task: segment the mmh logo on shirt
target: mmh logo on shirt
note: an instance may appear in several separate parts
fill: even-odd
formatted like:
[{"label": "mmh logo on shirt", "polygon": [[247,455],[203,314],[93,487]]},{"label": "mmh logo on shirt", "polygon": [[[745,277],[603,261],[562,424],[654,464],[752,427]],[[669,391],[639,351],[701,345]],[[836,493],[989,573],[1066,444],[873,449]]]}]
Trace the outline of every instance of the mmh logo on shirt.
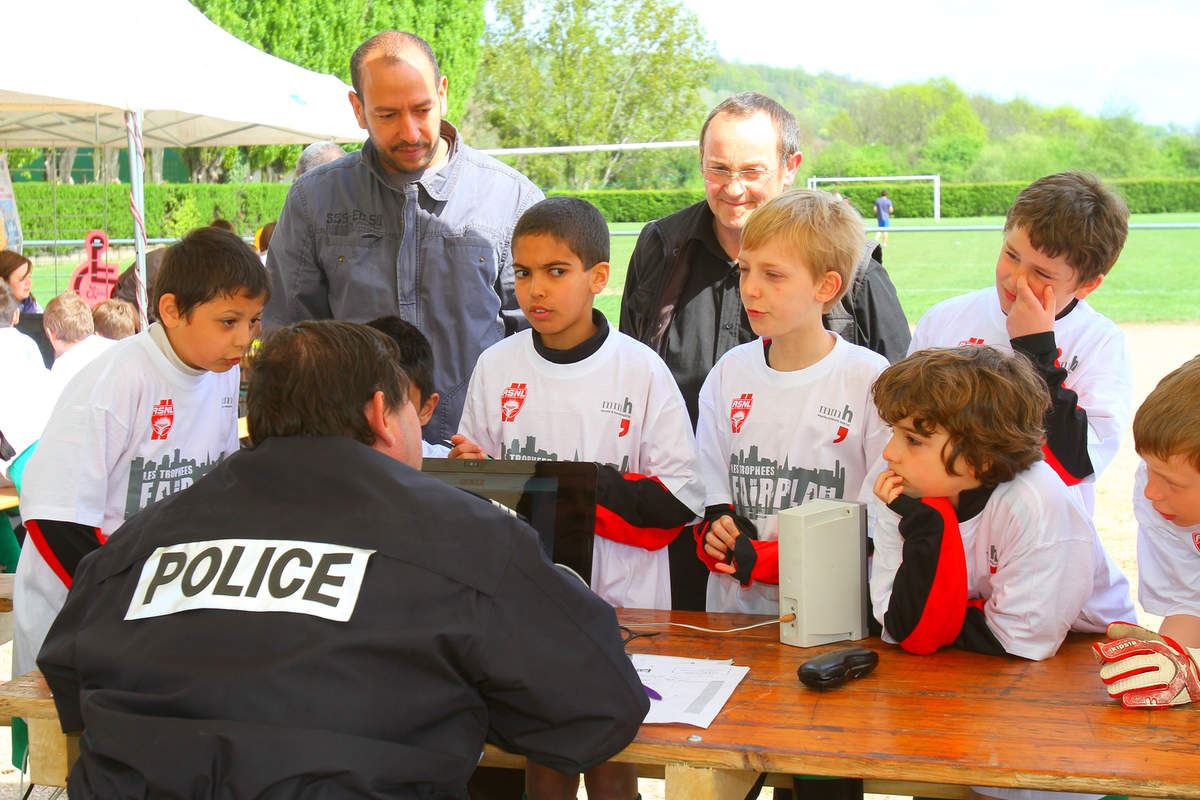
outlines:
[{"label": "mmh logo on shirt", "polygon": [[604,413],[617,415],[620,419],[617,437],[619,438],[627,435],[630,429],[633,406],[628,396],[621,401],[602,401],[601,411]]},{"label": "mmh logo on shirt", "polygon": [[818,409],[818,417],[836,423],[838,427],[833,443],[839,443],[845,440],[849,432],[849,427],[854,415],[851,408],[848,404],[842,409],[838,409],[830,406],[820,405]]}]

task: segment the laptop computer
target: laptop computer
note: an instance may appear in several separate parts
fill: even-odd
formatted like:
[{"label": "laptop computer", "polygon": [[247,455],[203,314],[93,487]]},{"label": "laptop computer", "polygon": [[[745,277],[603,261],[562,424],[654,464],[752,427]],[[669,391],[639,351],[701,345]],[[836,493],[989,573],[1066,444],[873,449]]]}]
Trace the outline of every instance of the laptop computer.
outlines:
[{"label": "laptop computer", "polygon": [[422,471],[446,483],[500,503],[523,516],[539,534],[544,552],[553,562],[570,568],[590,585],[594,536],[597,471],[596,464],[588,462],[424,458]]}]

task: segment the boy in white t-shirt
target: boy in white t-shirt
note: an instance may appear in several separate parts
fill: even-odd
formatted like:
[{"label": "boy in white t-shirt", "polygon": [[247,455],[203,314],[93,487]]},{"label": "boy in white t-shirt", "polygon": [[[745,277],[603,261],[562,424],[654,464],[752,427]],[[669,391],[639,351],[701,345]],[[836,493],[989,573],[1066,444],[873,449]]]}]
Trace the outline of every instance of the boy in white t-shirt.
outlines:
[{"label": "boy in white t-shirt", "polygon": [[1128,582],[1106,553],[1077,492],[1065,485],[1042,459],[1043,418],[1048,402],[1039,377],[1025,357],[984,346],[923,350],[886,369],[875,384],[874,397],[881,417],[893,426],[893,435],[882,452],[888,467],[875,479],[875,547],[870,583],[875,617],[884,627],[884,639],[919,655],[949,645],[996,655],[1010,654],[1038,661],[1053,656],[1070,630],[1097,632],[1133,611]]},{"label": "boy in white t-shirt", "polygon": [[111,346],[112,341],[95,334],[92,310],[85,301],[72,291],[68,290],[50,300],[44,310],[43,327],[55,353],[55,360],[51,368],[52,406],[67,383],[85,366]]},{"label": "boy in white t-shirt", "polygon": [[823,191],[790,190],[753,211],[743,231],[739,259],[741,297],[754,332],[763,338],[732,348],[713,367],[700,391],[697,436],[706,494],[706,523],[697,528],[698,554],[711,570],[705,607],[714,612],[778,613],[778,512],[814,498],[856,500],[888,436],[870,399],[870,385],[888,362],[878,354],[848,342],[823,328],[821,314],[837,303],[850,284],[863,243],[862,220],[854,209]]},{"label": "boy in white t-shirt", "polygon": [[1050,405],[1046,418],[1045,460],[1068,485],[1077,485],[1090,514],[1094,504],[1094,480],[1115,457],[1131,413],[1132,375],[1124,334],[1113,322],[1092,308],[1085,299],[1098,288],[1117,260],[1127,237],[1129,212],[1123,200],[1091,173],[1067,172],[1041,178],[1022,190],[1008,212],[993,286],[946,300],[930,308],[917,323],[908,353],[931,347],[988,345],[1025,354],[1041,376]]},{"label": "boy in white t-shirt", "polygon": [[[667,545],[702,509],[703,489],[696,471],[694,436],[682,397],[665,363],[645,345],[610,327],[603,315],[593,309],[593,300],[605,287],[609,271],[609,235],[606,220],[596,207],[578,198],[552,197],[535,204],[523,214],[512,233],[516,299],[533,328],[500,341],[481,354],[470,381],[462,418],[450,457],[485,457],[513,459],[595,461],[599,466],[591,589],[616,607],[670,608],[670,587]],[[589,797],[631,800],[637,793],[635,765],[608,762],[584,773]],[[530,798],[574,796],[579,779],[530,762],[525,775]]]},{"label": "boy in white t-shirt", "polygon": [[25,472],[21,506],[29,536],[19,561],[14,589],[14,673],[31,671],[45,634],[64,601],[78,563],[138,511],[191,485],[237,448],[237,405],[241,357],[257,333],[270,279],[253,251],[234,234],[212,228],[196,229],[169,250],[155,284],[155,303],[161,320],[145,332],[112,345],[67,383]]},{"label": "boy in white t-shirt", "polygon": [[1100,672],[1109,692],[1127,708],[1148,708],[1178,705],[1200,700],[1200,529],[1200,381],[1200,355],[1166,376],[1147,397],[1134,418],[1133,429],[1136,450],[1143,459],[1135,479],[1134,512],[1138,525],[1139,600],[1147,611],[1164,618],[1157,634],[1133,624],[1114,623],[1107,634],[1117,640],[1094,646],[1103,665]]}]

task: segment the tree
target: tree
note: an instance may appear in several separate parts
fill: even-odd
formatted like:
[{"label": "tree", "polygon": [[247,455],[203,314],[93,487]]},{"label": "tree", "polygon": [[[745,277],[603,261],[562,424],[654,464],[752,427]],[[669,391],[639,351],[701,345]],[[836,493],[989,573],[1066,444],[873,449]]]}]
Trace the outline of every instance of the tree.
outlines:
[{"label": "tree", "polygon": [[[695,15],[673,0],[497,0],[495,24],[487,29],[476,92],[482,114],[478,124],[506,146],[544,146],[665,140],[696,137],[705,113],[698,94],[714,67],[712,47],[702,32]],[[618,151],[551,159],[546,157],[522,161],[520,167],[539,185],[585,188],[608,185],[630,154]]]},{"label": "tree", "polygon": [[[413,32],[429,41],[450,86],[448,119],[460,119],[475,78],[484,23],[482,0],[193,0],[194,4],[211,20],[246,43],[311,70],[333,74],[350,83],[349,60],[354,49],[369,37],[383,30],[395,29]],[[292,170],[302,146],[265,146],[247,148],[250,168],[280,174]],[[271,91],[271,87],[249,85],[245,87],[229,87],[229,91]],[[237,160],[224,155],[220,161],[237,164]],[[196,155],[195,160],[211,163],[212,159]],[[347,101],[346,114],[352,113]]]}]

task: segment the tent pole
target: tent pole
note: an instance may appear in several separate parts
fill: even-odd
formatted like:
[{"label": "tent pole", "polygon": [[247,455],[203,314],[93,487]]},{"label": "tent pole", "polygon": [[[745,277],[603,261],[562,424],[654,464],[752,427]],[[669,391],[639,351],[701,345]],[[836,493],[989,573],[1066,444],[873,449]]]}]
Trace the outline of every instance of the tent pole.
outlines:
[{"label": "tent pole", "polygon": [[144,219],[144,154],[142,136],[142,110],[125,110],[125,119],[128,143],[130,178],[130,208],[134,223],[134,233],[136,253],[136,288],[140,330],[148,329],[146,270],[145,264],[146,246],[146,233]]}]

